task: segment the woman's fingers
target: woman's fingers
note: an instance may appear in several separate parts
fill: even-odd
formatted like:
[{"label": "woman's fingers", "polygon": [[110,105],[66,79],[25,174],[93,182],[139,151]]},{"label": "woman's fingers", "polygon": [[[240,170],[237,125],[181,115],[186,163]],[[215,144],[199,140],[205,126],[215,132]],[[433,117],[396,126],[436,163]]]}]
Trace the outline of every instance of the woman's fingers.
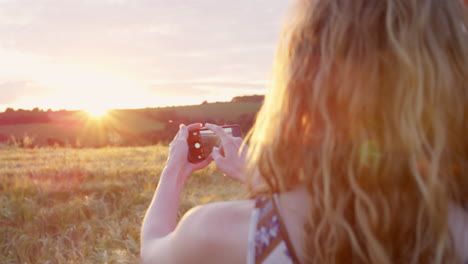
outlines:
[{"label": "woman's fingers", "polygon": [[188,138],[188,134],[189,132],[201,127],[203,125],[200,123],[194,123],[187,126],[186,126],[183,124],[182,123],[179,127],[179,130],[177,134],[176,133],[176,137],[184,138]]},{"label": "woman's fingers", "polygon": [[187,126],[188,131],[192,131],[196,129],[201,127],[203,125],[200,123],[194,123]]},{"label": "woman's fingers", "polygon": [[193,164],[193,168],[194,170],[198,170],[202,169],[206,167],[210,164],[213,159],[212,157],[208,157],[202,161],[198,163]]},{"label": "woman's fingers", "polygon": [[188,138],[189,132],[201,127],[203,125],[200,123],[196,123],[186,126],[183,124],[182,123],[179,127],[179,130],[175,136],[173,140],[170,144],[171,147],[175,142],[177,140],[186,141]]},{"label": "woman's fingers", "polygon": [[244,164],[244,151],[240,149],[242,145],[243,140],[237,137],[233,137],[229,135],[224,131],[222,127],[210,124],[205,124],[205,127],[211,130],[220,138],[221,142],[220,147],[213,147],[212,151],[211,156],[219,170],[229,177],[236,180],[242,181],[242,175]]},{"label": "woman's fingers", "polygon": [[179,132],[178,134],[181,139],[183,139],[187,140],[188,138],[189,132],[201,127],[203,125],[200,123],[193,123],[195,124],[191,124],[187,126],[186,126],[183,124],[180,125]]},{"label": "woman's fingers", "polygon": [[212,159],[217,163],[222,159],[225,157],[220,153],[220,149],[217,147],[213,147],[211,155]]},{"label": "woman's fingers", "polygon": [[231,136],[230,136],[224,131],[222,127],[215,125],[207,123],[206,122],[205,127],[211,130],[220,138],[223,143],[231,138]]},{"label": "woman's fingers", "polygon": [[179,127],[178,138],[183,139],[188,137],[188,132],[187,127],[183,124],[182,123]]}]

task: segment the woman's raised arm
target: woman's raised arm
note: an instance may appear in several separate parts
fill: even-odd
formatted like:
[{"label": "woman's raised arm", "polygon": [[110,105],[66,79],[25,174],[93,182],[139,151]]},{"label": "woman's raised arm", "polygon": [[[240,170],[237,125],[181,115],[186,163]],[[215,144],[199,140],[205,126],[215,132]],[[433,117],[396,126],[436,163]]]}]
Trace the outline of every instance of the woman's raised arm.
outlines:
[{"label": "woman's raised arm", "polygon": [[141,235],[141,254],[144,259],[147,254],[148,245],[164,238],[174,231],[177,225],[177,216],[179,205],[180,195],[187,180],[192,172],[206,167],[211,161],[211,159],[207,159],[199,163],[195,164],[188,162],[187,157],[188,150],[187,139],[189,131],[200,127],[202,124],[193,124],[188,126],[181,125],[180,130],[170,145],[171,146],[167,164],[163,171],[157,188],[150,206],[147,212],[143,223]]}]

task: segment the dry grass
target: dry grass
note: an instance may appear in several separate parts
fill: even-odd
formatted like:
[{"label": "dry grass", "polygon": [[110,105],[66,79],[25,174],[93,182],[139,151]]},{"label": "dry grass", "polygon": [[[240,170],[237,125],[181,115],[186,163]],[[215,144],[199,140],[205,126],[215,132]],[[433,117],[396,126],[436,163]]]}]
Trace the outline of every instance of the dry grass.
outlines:
[{"label": "dry grass", "polygon": [[[35,149],[3,148],[0,152],[0,263],[139,263],[139,235],[142,219],[151,199],[166,158],[167,146],[88,149],[49,148]],[[219,200],[236,199],[244,196],[241,186],[227,179],[211,166],[205,170],[195,173],[189,181],[183,195],[180,210],[180,215],[195,205]]]}]

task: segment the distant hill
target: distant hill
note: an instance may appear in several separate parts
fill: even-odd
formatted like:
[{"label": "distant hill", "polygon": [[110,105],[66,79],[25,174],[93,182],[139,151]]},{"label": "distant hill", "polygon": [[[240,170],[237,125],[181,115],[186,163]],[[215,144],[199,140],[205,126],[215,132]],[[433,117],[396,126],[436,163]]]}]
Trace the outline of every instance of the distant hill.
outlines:
[{"label": "distant hill", "polygon": [[114,145],[127,146],[156,144],[170,142],[177,131],[180,124],[188,124],[198,122],[204,123],[208,122],[219,124],[239,124],[245,135],[251,127],[263,101],[259,96],[234,97],[231,102],[204,103],[200,105],[133,109],[110,110],[107,115],[99,119],[91,118],[85,111],[68,111],[64,110],[56,111],[44,111],[39,109],[29,110],[14,110],[10,109],[0,114],[0,143],[13,144],[25,147],[46,146],[99,147]]}]

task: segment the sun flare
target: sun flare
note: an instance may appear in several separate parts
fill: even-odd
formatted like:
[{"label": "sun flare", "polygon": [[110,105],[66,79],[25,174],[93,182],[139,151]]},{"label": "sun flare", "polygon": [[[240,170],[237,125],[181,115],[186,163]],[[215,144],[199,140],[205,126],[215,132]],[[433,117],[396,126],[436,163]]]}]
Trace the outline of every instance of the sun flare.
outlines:
[{"label": "sun flare", "polygon": [[107,115],[108,111],[107,109],[100,108],[96,108],[94,109],[90,109],[86,110],[86,112],[91,118],[98,119],[103,117]]}]

